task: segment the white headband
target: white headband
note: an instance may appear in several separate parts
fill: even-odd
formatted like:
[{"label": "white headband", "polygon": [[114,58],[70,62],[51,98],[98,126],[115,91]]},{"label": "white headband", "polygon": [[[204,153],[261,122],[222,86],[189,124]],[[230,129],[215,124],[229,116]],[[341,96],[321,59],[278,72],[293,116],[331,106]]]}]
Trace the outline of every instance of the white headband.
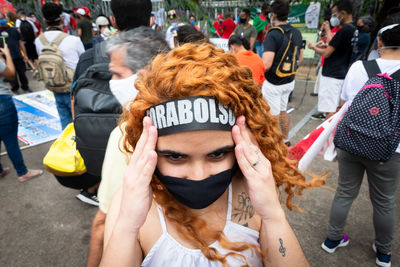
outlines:
[{"label": "white headband", "polygon": [[378,35],[382,35],[383,32],[387,30],[393,29],[395,27],[399,25],[400,24],[393,24],[386,26],[380,29],[378,33]]}]

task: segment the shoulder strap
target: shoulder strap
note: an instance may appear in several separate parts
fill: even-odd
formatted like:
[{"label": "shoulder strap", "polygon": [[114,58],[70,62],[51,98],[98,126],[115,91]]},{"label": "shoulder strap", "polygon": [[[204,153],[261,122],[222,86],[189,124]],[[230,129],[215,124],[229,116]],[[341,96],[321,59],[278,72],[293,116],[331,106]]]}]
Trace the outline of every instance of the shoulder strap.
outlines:
[{"label": "shoulder strap", "polygon": [[162,229],[163,233],[166,233],[167,231],[165,219],[163,213],[162,207],[161,206],[157,204],[156,208],[158,212],[159,216]]},{"label": "shoulder strap", "polygon": [[104,41],[99,44],[95,45],[93,49],[94,59],[94,64],[103,63],[109,63],[110,60],[105,51],[106,41]]},{"label": "shoulder strap", "polygon": [[63,39],[67,37],[69,35],[63,32],[61,32],[52,42],[52,44],[55,44],[56,46],[60,46],[59,45]]},{"label": "shoulder strap", "polygon": [[375,59],[370,61],[363,61],[363,65],[368,75],[368,78],[370,78],[374,77],[381,72],[379,67]]},{"label": "shoulder strap", "polygon": [[43,33],[39,35],[39,39],[43,45],[44,46],[49,44],[48,40],[47,39],[44,34],[45,33]]},{"label": "shoulder strap", "polygon": [[400,81],[400,68],[399,70],[395,72],[391,75],[390,76],[394,78],[399,81]]},{"label": "shoulder strap", "polygon": [[275,29],[280,30],[282,33],[283,35],[285,32],[281,27],[277,26],[273,27],[268,30],[271,31]]},{"label": "shoulder strap", "polygon": [[227,216],[226,221],[231,221],[232,207],[232,181],[229,186],[228,197],[228,205]]}]

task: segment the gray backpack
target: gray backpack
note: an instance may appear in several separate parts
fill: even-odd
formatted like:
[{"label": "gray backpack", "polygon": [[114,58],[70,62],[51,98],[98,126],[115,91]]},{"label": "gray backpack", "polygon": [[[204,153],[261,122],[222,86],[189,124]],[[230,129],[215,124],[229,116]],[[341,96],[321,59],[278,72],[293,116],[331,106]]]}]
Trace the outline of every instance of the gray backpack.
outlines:
[{"label": "gray backpack", "polygon": [[71,91],[74,70],[66,66],[61,52],[58,46],[64,38],[69,36],[61,31],[60,34],[50,43],[46,38],[44,34],[40,34],[39,38],[43,45],[43,47],[38,58],[40,75],[45,84],[46,88],[56,93],[67,93]]}]

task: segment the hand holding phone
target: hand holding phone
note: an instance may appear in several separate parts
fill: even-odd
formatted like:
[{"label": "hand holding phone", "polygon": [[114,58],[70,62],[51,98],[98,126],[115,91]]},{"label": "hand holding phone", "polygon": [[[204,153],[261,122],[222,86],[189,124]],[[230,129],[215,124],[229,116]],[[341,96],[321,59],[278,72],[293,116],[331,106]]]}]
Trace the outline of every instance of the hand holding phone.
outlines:
[{"label": "hand holding phone", "polygon": [[0,36],[0,48],[4,48],[6,43],[5,37],[4,36]]}]

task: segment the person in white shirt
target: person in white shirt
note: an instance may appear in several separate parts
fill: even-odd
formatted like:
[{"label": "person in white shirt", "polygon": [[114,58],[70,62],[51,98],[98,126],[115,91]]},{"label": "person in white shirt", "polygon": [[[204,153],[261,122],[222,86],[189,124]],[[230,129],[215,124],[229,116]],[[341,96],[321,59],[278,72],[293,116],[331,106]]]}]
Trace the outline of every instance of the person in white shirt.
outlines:
[{"label": "person in white shirt", "polygon": [[23,9],[19,9],[17,13],[17,14],[19,18],[16,21],[16,25],[15,23],[16,28],[20,28],[21,22],[24,21],[28,21],[31,25],[35,34],[35,36],[38,32],[38,30],[34,23],[29,19],[26,17],[26,13]]},{"label": "person in white shirt", "polygon": [[[51,42],[61,34],[64,26],[61,7],[59,5],[52,3],[46,3],[42,8],[42,12],[47,25],[48,25],[47,31],[43,33],[48,42]],[[74,70],[79,60],[80,55],[85,51],[81,39],[75,36],[68,35],[58,46],[62,54],[66,66]],[[57,108],[63,129],[72,121],[71,102],[70,93],[54,93]],[[35,41],[37,52],[40,55],[43,45],[39,37]]]},{"label": "person in white shirt", "polygon": [[[330,215],[328,236],[322,245],[322,248],[329,253],[333,253],[336,248],[348,245],[349,237],[344,232],[344,227],[346,222],[347,216],[353,202],[357,197],[365,172],[367,175],[371,201],[373,208],[373,221],[375,232],[375,241],[372,246],[376,254],[376,261],[377,265],[385,267],[390,267],[391,263],[392,242],[394,237],[395,221],[395,197],[396,189],[400,179],[400,146],[399,144],[393,157],[387,161],[383,162],[375,161],[352,154],[342,149],[338,149],[338,154],[339,174],[337,192],[333,201]],[[382,28],[378,33],[378,49],[380,56],[376,61],[381,73],[385,73],[389,76],[400,70],[400,24],[395,24]],[[352,101],[360,90],[369,79],[367,72],[364,67],[362,61],[357,61],[352,65],[347,74],[343,85],[341,97],[344,102]]]}]

